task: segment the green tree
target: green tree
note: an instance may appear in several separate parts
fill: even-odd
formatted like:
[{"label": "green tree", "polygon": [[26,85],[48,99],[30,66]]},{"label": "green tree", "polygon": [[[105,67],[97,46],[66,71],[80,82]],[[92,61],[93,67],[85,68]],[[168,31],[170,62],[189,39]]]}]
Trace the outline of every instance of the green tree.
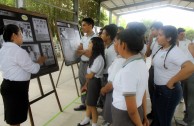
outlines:
[{"label": "green tree", "polygon": [[99,3],[98,1],[100,0],[79,0],[79,19],[81,22],[81,19],[87,17],[92,17],[90,18],[94,19],[95,23],[95,25],[99,25],[97,24],[98,20],[100,25],[102,28],[105,24],[106,26],[107,20],[108,22],[108,17],[106,13],[106,10],[104,8],[100,8],[100,18],[98,15]]},{"label": "green tree", "polygon": [[103,27],[109,23],[108,20],[107,10],[106,10],[103,8],[101,8],[100,19],[100,27]]},{"label": "green tree", "polygon": [[16,6],[16,0],[0,0],[0,4],[1,4],[14,7]]},{"label": "green tree", "polygon": [[125,28],[126,28],[127,24],[127,23],[126,19],[121,16],[119,20],[119,26],[121,26]]},{"label": "green tree", "polygon": [[194,29],[190,28],[185,28],[186,30],[186,38],[192,41],[194,40]]}]

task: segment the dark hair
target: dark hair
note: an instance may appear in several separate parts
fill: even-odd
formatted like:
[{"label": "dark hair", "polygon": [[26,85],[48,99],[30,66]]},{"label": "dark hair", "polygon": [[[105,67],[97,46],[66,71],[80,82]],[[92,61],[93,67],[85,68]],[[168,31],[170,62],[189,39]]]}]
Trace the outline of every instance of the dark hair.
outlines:
[{"label": "dark hair", "polygon": [[125,42],[127,45],[128,50],[132,52],[133,53],[137,54],[138,53],[143,49],[144,45],[144,40],[145,42],[144,35],[146,31],[146,28],[144,24],[143,23],[135,22],[130,22],[132,23],[128,23],[127,28],[128,29],[124,29],[126,30],[120,32],[118,36],[118,38],[121,42]]},{"label": "dark hair", "polygon": [[170,25],[165,25],[167,26],[164,26],[160,29],[162,30],[164,35],[165,35],[166,38],[171,38],[170,42],[169,40],[170,45],[175,45],[177,40],[178,34],[177,33],[177,29],[175,27]]},{"label": "dark hair", "polygon": [[130,22],[129,24],[128,22],[126,29],[130,29],[135,31],[133,32],[137,32],[138,34],[142,34],[144,37],[144,35],[147,30],[144,24],[139,22]]},{"label": "dark hair", "polygon": [[107,35],[109,35],[111,40],[113,41],[117,33],[118,29],[117,25],[113,24],[108,24],[110,25],[106,25],[103,29],[104,30],[106,30]]},{"label": "dark hair", "polygon": [[104,60],[104,64],[105,62],[104,67],[105,69],[106,65],[105,57],[104,48],[104,44],[103,40],[99,37],[95,37],[91,38],[91,41],[93,45],[92,50],[92,54],[89,60],[89,67],[91,67],[95,59],[100,55],[102,55],[102,56]]},{"label": "dark hair", "polygon": [[97,34],[100,36],[102,34],[103,28],[101,28],[99,33]]},{"label": "dark hair", "polygon": [[163,27],[163,23],[161,22],[155,22],[150,26],[150,30],[152,28],[154,28],[158,30],[162,28]]},{"label": "dark hair", "polygon": [[86,18],[82,19],[82,22],[86,22],[88,25],[92,25],[92,29],[94,26],[94,20],[91,18]]},{"label": "dark hair", "polygon": [[[177,37],[178,37],[177,30],[174,26],[168,25],[164,26],[160,29],[162,30],[164,35],[165,35],[166,38],[171,38],[171,40],[169,42],[171,46],[167,52],[164,60],[164,68],[167,69],[168,69],[165,64],[167,57],[169,53],[174,47],[176,45]],[[156,52],[157,53],[161,48]],[[154,56],[156,55],[155,53]]]},{"label": "dark hair", "polygon": [[10,25],[2,26],[0,29],[0,35],[3,34],[3,38],[5,42],[11,42],[11,38],[13,33],[18,34],[19,30],[20,30],[18,26],[13,24],[8,24]]},{"label": "dark hair", "polygon": [[125,30],[120,32],[118,38],[121,42],[125,42],[127,45],[128,50],[132,52],[133,53],[137,54],[138,53],[143,49],[144,45],[145,38],[144,35],[146,31],[146,28],[144,24],[139,22],[132,22],[128,23],[126,28]]},{"label": "dark hair", "polygon": [[121,26],[119,26],[118,29],[119,30],[123,31],[125,29]]},{"label": "dark hair", "polygon": [[185,29],[183,28],[178,28],[177,30],[179,35],[181,32],[185,32]]}]

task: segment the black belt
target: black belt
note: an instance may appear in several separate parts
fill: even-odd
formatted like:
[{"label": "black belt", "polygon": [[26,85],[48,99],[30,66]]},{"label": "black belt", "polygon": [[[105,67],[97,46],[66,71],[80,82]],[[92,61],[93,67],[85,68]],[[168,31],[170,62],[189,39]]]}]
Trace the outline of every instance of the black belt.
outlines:
[{"label": "black belt", "polygon": [[108,74],[103,74],[103,77],[108,77]]},{"label": "black belt", "polygon": [[82,61],[80,62],[87,63],[88,65],[89,61]]},{"label": "black belt", "polygon": [[3,78],[5,79],[2,81],[8,82],[6,83],[15,82],[19,82],[20,83],[25,82],[29,82],[31,80],[23,81],[12,81],[8,79]]}]

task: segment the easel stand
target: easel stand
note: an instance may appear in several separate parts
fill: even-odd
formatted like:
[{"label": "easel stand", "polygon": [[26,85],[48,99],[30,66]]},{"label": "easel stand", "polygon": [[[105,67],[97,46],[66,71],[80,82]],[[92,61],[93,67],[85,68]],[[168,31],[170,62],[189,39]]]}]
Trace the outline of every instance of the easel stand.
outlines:
[{"label": "easel stand", "polygon": [[38,76],[37,79],[41,95],[40,97],[32,101],[30,101],[29,106],[29,114],[31,125],[31,126],[35,126],[34,123],[33,117],[30,105],[44,98],[45,97],[46,97],[51,94],[54,93],[55,93],[56,98],[59,108],[61,112],[63,111],[59,100],[58,95],[56,91],[56,90],[53,79],[51,73],[49,73],[49,75],[51,82],[53,90],[45,94],[44,94],[40,79]]},{"label": "easel stand", "polygon": [[[80,96],[77,83],[76,79],[78,79],[79,78],[75,76],[75,71],[72,63],[71,67],[73,75],[74,82],[75,84],[78,97]],[[61,74],[65,61],[64,58],[59,72],[59,73],[56,85],[57,88],[58,84]],[[78,63],[77,66],[79,69]]]}]

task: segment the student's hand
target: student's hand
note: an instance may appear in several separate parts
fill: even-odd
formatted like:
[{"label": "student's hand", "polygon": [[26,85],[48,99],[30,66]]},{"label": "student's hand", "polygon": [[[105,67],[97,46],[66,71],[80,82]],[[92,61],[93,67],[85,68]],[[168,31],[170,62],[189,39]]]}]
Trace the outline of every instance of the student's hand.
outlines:
[{"label": "student's hand", "polygon": [[145,118],[144,116],[143,122],[143,126],[149,126],[149,121],[146,116]]},{"label": "student's hand", "polygon": [[85,50],[78,50],[77,49],[76,54],[80,56],[83,55],[84,51]]},{"label": "student's hand", "polygon": [[89,58],[91,57],[91,51],[89,50],[84,50],[84,55]]},{"label": "student's hand", "polygon": [[169,80],[166,86],[168,87],[166,88],[173,89],[174,87],[174,82],[170,80]]},{"label": "student's hand", "polygon": [[87,84],[85,84],[81,89],[81,93],[82,93],[87,91]]},{"label": "student's hand", "polygon": [[47,58],[44,56],[40,56],[37,61],[37,63],[41,65],[45,62]]},{"label": "student's hand", "polygon": [[151,33],[150,32],[148,39],[149,45],[151,45],[154,37],[155,36]]},{"label": "student's hand", "polygon": [[104,96],[106,94],[106,90],[105,87],[102,87],[100,92],[102,92],[100,93]]},{"label": "student's hand", "polygon": [[92,79],[94,75],[91,73],[90,74],[86,74],[85,78],[86,76],[86,79]]},{"label": "student's hand", "polygon": [[79,45],[77,50],[83,50],[83,46],[81,45]]}]

